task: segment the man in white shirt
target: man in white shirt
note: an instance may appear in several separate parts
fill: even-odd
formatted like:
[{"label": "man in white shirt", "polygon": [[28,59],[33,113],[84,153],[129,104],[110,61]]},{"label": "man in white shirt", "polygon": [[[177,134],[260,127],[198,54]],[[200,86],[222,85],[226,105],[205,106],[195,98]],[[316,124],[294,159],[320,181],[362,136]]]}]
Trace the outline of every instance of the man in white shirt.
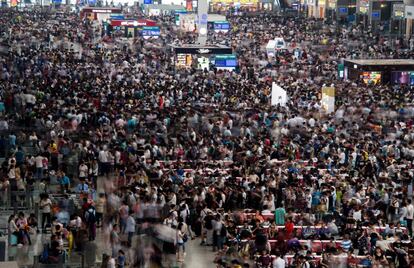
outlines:
[{"label": "man in white shirt", "polygon": [[273,268],[284,268],[286,267],[286,263],[284,259],[281,258],[281,254],[278,252],[275,253],[276,257],[275,259],[274,259],[272,264]]},{"label": "man in white shirt", "polygon": [[128,244],[130,247],[132,243],[132,239],[135,233],[136,225],[135,219],[134,218],[132,214],[134,212],[130,210],[129,215],[126,221],[126,227],[125,231],[128,235]]},{"label": "man in white shirt", "polygon": [[40,154],[35,157],[36,174],[36,178],[40,180],[43,178],[43,156],[40,155]]},{"label": "man in white shirt", "polygon": [[88,175],[88,166],[83,162],[82,162],[79,167],[79,179],[81,180],[83,180],[81,179],[86,180],[86,179]]},{"label": "man in white shirt", "polygon": [[409,232],[409,236],[412,237],[413,237],[413,226],[412,226],[414,214],[414,207],[412,203],[412,200],[408,200],[407,203],[408,203],[407,208],[406,214],[405,218],[407,223],[407,228]]},{"label": "man in white shirt", "polygon": [[102,172],[102,175],[108,175],[110,166],[109,165],[109,155],[107,151],[102,148],[99,152],[98,157],[99,162],[101,167],[100,168],[99,170]]}]

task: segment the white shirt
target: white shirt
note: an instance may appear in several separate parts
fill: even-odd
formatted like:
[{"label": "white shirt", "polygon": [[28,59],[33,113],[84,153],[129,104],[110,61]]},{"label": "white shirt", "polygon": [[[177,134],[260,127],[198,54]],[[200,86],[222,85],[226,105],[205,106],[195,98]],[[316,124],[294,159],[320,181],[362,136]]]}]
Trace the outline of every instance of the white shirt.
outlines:
[{"label": "white shirt", "polygon": [[277,258],[273,260],[273,268],[285,268],[286,264],[285,260],[281,259],[283,258],[278,257]]},{"label": "white shirt", "polygon": [[51,200],[49,198],[45,200],[42,199],[40,203],[40,206],[42,210],[42,213],[49,213],[51,212],[51,208],[52,204]]},{"label": "white shirt", "polygon": [[411,221],[414,217],[414,206],[413,204],[409,204],[407,207],[406,217],[407,219],[411,219]]},{"label": "white shirt", "polygon": [[126,224],[125,232],[130,233],[131,231],[131,233],[135,232],[135,228],[136,224],[135,219],[131,216],[130,215],[127,219]]},{"label": "white shirt", "polygon": [[36,168],[43,168],[43,158],[42,156],[38,156],[35,158]]},{"label": "white shirt", "polygon": [[108,156],[107,152],[106,152],[103,150],[102,150],[99,152],[99,156],[98,157],[100,162],[102,163],[106,163],[110,162],[108,160]]},{"label": "white shirt", "polygon": [[114,258],[110,258],[108,262],[107,268],[115,268],[116,266],[115,265],[116,263]]},{"label": "white shirt", "polygon": [[83,165],[80,165],[79,170],[79,177],[87,177],[88,172],[88,168],[85,164],[81,164]]},{"label": "white shirt", "polygon": [[354,211],[353,214],[353,219],[356,221],[361,221],[362,217],[361,210],[357,211]]}]

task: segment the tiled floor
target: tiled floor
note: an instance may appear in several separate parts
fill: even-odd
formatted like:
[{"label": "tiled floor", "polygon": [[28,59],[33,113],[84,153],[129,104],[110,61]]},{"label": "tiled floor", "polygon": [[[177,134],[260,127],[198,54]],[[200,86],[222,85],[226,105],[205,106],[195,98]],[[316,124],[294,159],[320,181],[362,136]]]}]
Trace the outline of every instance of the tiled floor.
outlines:
[{"label": "tiled floor", "polygon": [[[176,255],[164,255],[166,267],[189,268],[193,267],[202,268],[214,267],[213,261],[215,256],[211,247],[199,246],[200,240],[198,239],[189,241],[186,245],[186,252],[184,264],[177,265],[176,259]],[[33,245],[31,246],[15,247],[17,246],[8,247],[8,252],[9,260],[17,261],[20,267],[29,267],[33,264],[34,256],[41,254],[42,250],[42,245],[49,239],[49,235],[40,234],[32,236]],[[102,235],[98,235],[97,239],[95,242],[97,246],[96,255],[96,262],[100,264],[102,253],[109,253],[107,247],[104,242]],[[70,267],[81,267],[81,257],[77,252],[72,252],[69,256],[68,265],[70,262]],[[85,267],[89,267],[87,264]]]},{"label": "tiled floor", "polygon": [[[200,246],[200,239],[188,241],[186,245],[186,254],[184,263],[181,265],[177,265],[176,259],[176,255],[164,255],[164,258],[168,259],[170,264],[165,267],[191,268],[194,267],[201,268],[216,267],[213,263],[215,255],[212,251],[211,247]],[[17,261],[20,267],[32,267],[34,258],[42,253],[43,245],[49,241],[50,241],[50,234],[37,234],[32,236],[32,246],[14,247],[9,247],[7,248],[9,259]],[[102,257],[103,253],[111,254],[110,246],[104,238],[103,232],[99,229],[97,231],[97,238],[95,242],[96,246],[96,262],[100,264]],[[73,251],[68,257],[68,263],[74,264],[69,266],[70,268],[81,267],[81,258],[79,254]],[[7,218],[12,212],[12,211],[0,214],[0,226],[7,226]],[[98,190],[103,189],[103,180],[98,180]],[[85,267],[91,267],[86,265],[85,265]]]}]

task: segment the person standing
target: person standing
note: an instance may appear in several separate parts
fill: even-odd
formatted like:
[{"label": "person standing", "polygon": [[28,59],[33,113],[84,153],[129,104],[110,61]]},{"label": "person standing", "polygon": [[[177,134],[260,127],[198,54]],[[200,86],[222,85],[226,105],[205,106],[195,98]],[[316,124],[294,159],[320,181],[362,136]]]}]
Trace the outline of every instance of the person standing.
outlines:
[{"label": "person standing", "polygon": [[407,209],[405,219],[407,223],[407,227],[409,234],[410,237],[413,237],[413,226],[412,226],[414,215],[414,207],[412,203],[412,200],[408,200],[407,203]]},{"label": "person standing", "polygon": [[[15,215],[11,215],[8,220],[8,231],[10,238],[9,237],[10,245],[15,246],[18,244],[21,239],[21,238],[18,226],[17,226],[15,221],[16,219]],[[11,237],[12,235],[15,236],[15,242]]]},{"label": "person standing", "polygon": [[95,208],[91,203],[85,213],[85,217],[86,223],[88,230],[89,237],[89,241],[94,241],[96,236],[96,212]]},{"label": "person standing", "polygon": [[40,180],[43,179],[43,156],[39,154],[35,157],[36,174],[36,179]]},{"label": "person standing", "polygon": [[86,180],[88,175],[88,170],[89,170],[87,165],[82,161],[79,167],[79,179],[82,180]]},{"label": "person standing", "polygon": [[60,172],[59,177],[59,182],[61,189],[61,193],[67,193],[69,191],[70,185],[70,180],[68,176],[63,172]]},{"label": "person standing", "polygon": [[89,176],[92,183],[95,187],[96,189],[97,185],[97,180],[99,173],[99,167],[98,163],[96,159],[93,159],[89,169]]},{"label": "person standing", "polygon": [[48,196],[48,194],[44,194],[41,196],[40,207],[40,208],[42,212],[42,230],[44,234],[46,231],[46,223],[48,227],[51,223],[51,211],[52,203]]},{"label": "person standing", "polygon": [[95,206],[96,210],[96,224],[98,228],[101,227],[102,224],[103,214],[105,210],[105,206],[106,202],[105,194],[104,193],[100,193],[97,201]]},{"label": "person standing", "polygon": [[175,239],[176,248],[177,262],[182,263],[184,262],[184,234],[181,230],[182,226],[183,223],[179,223],[177,228],[176,231],[176,241]]},{"label": "person standing", "polygon": [[100,168],[98,168],[101,173],[101,175],[105,176],[106,174],[106,177],[109,173],[110,164],[109,159],[109,155],[106,149],[102,148],[101,148],[100,152],[99,150],[98,158],[100,166]]},{"label": "person standing", "polygon": [[125,268],[126,258],[125,254],[123,250],[119,250],[118,252],[117,263],[117,268]]},{"label": "person standing", "polygon": [[128,246],[131,246],[132,244],[132,239],[135,233],[136,228],[136,224],[135,220],[133,216],[133,211],[129,211],[129,214],[126,220],[126,226],[125,231],[128,235]]},{"label": "person standing", "polygon": [[286,267],[286,263],[284,259],[281,258],[281,255],[279,251],[276,251],[275,256],[277,257],[273,260],[272,267],[275,268],[284,268]]}]

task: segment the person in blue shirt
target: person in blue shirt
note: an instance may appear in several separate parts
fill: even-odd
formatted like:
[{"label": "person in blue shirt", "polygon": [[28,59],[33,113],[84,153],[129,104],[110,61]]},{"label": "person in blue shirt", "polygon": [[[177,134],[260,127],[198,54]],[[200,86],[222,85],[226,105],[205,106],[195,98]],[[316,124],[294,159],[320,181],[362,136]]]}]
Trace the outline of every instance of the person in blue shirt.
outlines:
[{"label": "person in blue shirt", "polygon": [[16,136],[14,134],[10,134],[9,137],[9,144],[13,149],[16,145]]},{"label": "person in blue shirt", "polygon": [[19,145],[18,150],[15,154],[16,162],[17,166],[19,166],[23,164],[25,160],[25,154],[21,147]]},{"label": "person in blue shirt", "polygon": [[64,193],[69,191],[70,185],[70,180],[68,176],[63,172],[60,172],[58,176],[58,181],[60,185],[61,189],[61,193]]},{"label": "person in blue shirt", "polygon": [[125,254],[123,250],[119,250],[118,252],[117,263],[117,268],[124,268],[125,266],[126,259]]},{"label": "person in blue shirt", "polygon": [[89,187],[87,183],[86,183],[84,179],[83,178],[77,186],[76,191],[81,194],[84,193],[82,194],[87,194],[89,191]]}]

